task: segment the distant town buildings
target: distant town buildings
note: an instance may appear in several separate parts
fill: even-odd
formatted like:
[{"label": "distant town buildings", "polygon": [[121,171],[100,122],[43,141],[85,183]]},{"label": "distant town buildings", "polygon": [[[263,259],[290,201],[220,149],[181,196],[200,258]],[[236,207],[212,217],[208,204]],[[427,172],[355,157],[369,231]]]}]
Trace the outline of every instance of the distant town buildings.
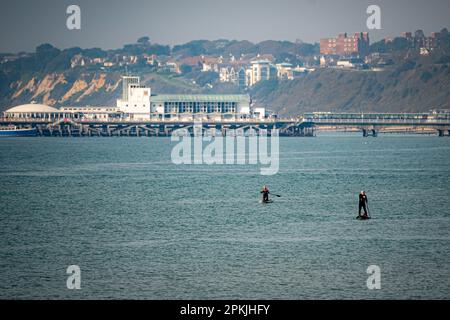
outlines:
[{"label": "distant town buildings", "polygon": [[[192,71],[201,72],[217,72],[219,82],[233,84],[241,88],[253,86],[259,82],[272,79],[285,80],[292,80],[315,70],[316,65],[323,67],[336,66],[348,68],[353,67],[359,67],[359,64],[342,61],[338,63],[343,58],[365,57],[369,49],[369,37],[367,32],[359,32],[349,36],[345,33],[340,34],[335,38],[320,39],[320,56],[315,56],[305,60],[304,64],[311,67],[294,66],[287,58],[284,62],[277,62],[273,54],[242,54],[238,57],[231,54],[215,56],[202,55],[178,57],[152,54],[129,55],[117,54],[101,58],[91,58],[78,54],[71,59],[71,68],[91,66],[104,68],[113,68],[137,65],[146,65],[153,68],[159,73],[176,74],[188,73]],[[428,46],[432,45],[432,40],[425,40]],[[204,85],[213,87],[209,82]]]},{"label": "distant town buildings", "polygon": [[155,54],[147,55],[149,54],[143,54],[143,60],[144,58],[147,65],[151,65],[153,66],[157,64],[157,55]]},{"label": "distant town buildings", "polygon": [[295,67],[291,64],[286,62],[276,64],[272,61],[276,60],[272,54],[255,55],[241,55],[238,59],[232,55],[226,58],[221,56],[215,57],[202,56],[202,72],[215,72],[219,74],[219,81],[223,83],[232,83],[241,87],[250,87],[261,81],[273,79],[287,80],[291,80],[306,73],[315,70],[313,69],[302,68],[299,66]]},{"label": "distant town buildings", "polygon": [[320,53],[324,55],[356,56],[365,56],[369,51],[369,47],[370,43],[369,36],[367,32],[359,32],[354,34],[351,36],[347,36],[347,33],[343,33],[339,34],[336,38],[324,38],[320,39]]},{"label": "distant town buildings", "polygon": [[220,65],[223,64],[223,58],[222,56],[218,57],[211,57],[201,56],[202,70],[204,72],[212,71],[218,73],[220,72]]},{"label": "distant town buildings", "polygon": [[220,82],[226,83],[226,82],[235,84],[239,86],[240,87],[245,87],[246,85],[246,71],[245,67],[239,66],[224,66],[226,67],[221,67],[219,73],[219,78]]},{"label": "distant town buildings", "polygon": [[402,32],[401,37],[407,40],[409,48],[416,48],[421,50],[421,54],[425,52],[428,52],[440,46],[439,38],[440,34],[439,32],[433,32],[427,37],[422,30],[417,30],[414,35],[410,32]]},{"label": "distant town buildings", "polygon": [[280,79],[285,80],[293,80],[294,78],[294,69],[292,64],[290,63],[285,62],[283,63],[276,64],[277,73],[277,77]]},{"label": "distant town buildings", "polygon": [[344,58],[339,60],[338,60],[336,64],[337,67],[345,68],[360,69],[365,69],[365,62],[360,58]]},{"label": "distant town buildings", "polygon": [[[190,49],[177,50],[169,48],[163,51],[159,51],[152,48],[142,47],[132,50],[127,49],[119,50],[80,50],[73,51],[70,61],[70,68],[85,68],[90,71],[103,70],[124,72],[155,72],[171,78],[182,76],[193,84],[212,89],[218,82],[235,85],[241,88],[251,87],[260,82],[273,79],[288,81],[293,80],[315,70],[320,64],[321,68],[364,69],[378,68],[380,70],[398,62],[398,52],[406,58],[419,54],[423,56],[432,55],[433,49],[441,47],[446,48],[448,32],[445,28],[438,32],[433,32],[427,37],[421,29],[414,32],[403,32],[399,35],[380,41],[369,47],[370,43],[368,32],[357,32],[352,34],[340,33],[336,37],[320,39],[320,55],[317,51],[317,46],[312,46],[303,54],[300,47],[295,47],[290,44],[283,48],[284,44],[272,44],[259,47],[253,47],[249,50],[235,47],[222,49],[222,47],[210,48],[200,46],[194,50]],[[11,63],[20,58],[29,55],[25,53],[16,54],[0,54],[0,64]],[[193,55],[193,52],[218,52],[214,55],[198,54]],[[61,64],[67,68],[67,63],[65,59]],[[252,52],[243,54],[231,53],[231,52]],[[263,53],[268,51],[274,54]]]},{"label": "distant town buildings", "polygon": [[180,67],[178,63],[175,61],[169,61],[163,66],[162,70],[166,71],[169,73],[174,73],[178,74],[181,73]]},{"label": "distant town buildings", "polygon": [[88,63],[90,63],[90,61],[88,61],[86,57],[84,57],[80,54],[76,54],[78,55],[73,56],[71,60],[71,68],[75,68],[75,67],[79,66],[83,67],[84,66]]}]

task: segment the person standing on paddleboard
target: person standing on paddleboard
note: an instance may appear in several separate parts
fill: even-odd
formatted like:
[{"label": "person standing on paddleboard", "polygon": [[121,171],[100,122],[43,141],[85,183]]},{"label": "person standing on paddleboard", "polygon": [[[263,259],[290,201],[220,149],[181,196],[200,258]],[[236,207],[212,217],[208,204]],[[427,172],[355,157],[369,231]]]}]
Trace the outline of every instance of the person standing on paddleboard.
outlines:
[{"label": "person standing on paddleboard", "polygon": [[362,217],[367,218],[368,216],[367,207],[366,209],[368,202],[367,196],[365,192],[366,191],[361,191],[359,195],[359,216],[361,217],[361,209],[364,209],[364,214]]},{"label": "person standing on paddleboard", "polygon": [[264,185],[261,191],[262,195],[263,193],[263,202],[268,202],[269,200],[269,193],[270,193],[268,188],[266,185]]}]

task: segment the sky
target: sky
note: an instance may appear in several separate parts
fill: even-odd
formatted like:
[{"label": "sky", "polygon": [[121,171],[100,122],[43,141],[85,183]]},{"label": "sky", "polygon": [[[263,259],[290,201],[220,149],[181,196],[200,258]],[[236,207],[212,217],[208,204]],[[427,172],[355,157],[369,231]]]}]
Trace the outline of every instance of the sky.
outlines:
[{"label": "sky", "polygon": [[[167,45],[181,44],[193,40],[205,39],[212,40],[216,39],[247,40],[254,42],[265,40],[283,40],[294,41],[298,39],[310,43],[319,42],[320,38],[334,36],[338,33],[368,31],[372,42],[388,37],[393,37],[404,31],[424,30],[425,34],[440,30],[444,27],[450,28],[450,0],[269,0],[37,0],[2,0],[0,6],[0,52],[34,51],[37,46],[43,43],[49,43],[59,48],[79,47],[86,48],[99,47],[103,49],[112,49],[121,48],[124,44],[136,42],[139,37],[150,36],[151,42]],[[67,15],[66,10],[70,4],[77,4],[81,10],[81,30],[69,30],[66,26]],[[366,12],[368,5],[378,5],[381,10],[381,30],[368,30],[366,21],[369,16]]]}]

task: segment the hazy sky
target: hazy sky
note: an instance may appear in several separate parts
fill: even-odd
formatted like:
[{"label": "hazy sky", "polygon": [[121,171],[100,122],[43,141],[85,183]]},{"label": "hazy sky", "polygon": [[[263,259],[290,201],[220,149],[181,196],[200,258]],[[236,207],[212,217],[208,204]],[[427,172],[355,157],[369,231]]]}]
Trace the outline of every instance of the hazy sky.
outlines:
[{"label": "hazy sky", "polygon": [[[403,31],[413,31],[420,28],[427,34],[450,26],[450,0],[269,0],[109,0],[2,0],[0,6],[0,52],[34,51],[35,47],[42,43],[50,43],[60,48],[79,46],[84,48],[97,47],[108,49],[121,47],[126,43],[133,43],[140,37],[146,35],[150,37],[152,42],[174,45],[197,39],[217,39],[221,38],[243,40],[255,42],[268,39],[293,41],[300,39],[306,42],[318,42],[321,37],[333,36],[340,32],[368,31],[373,42],[387,36],[394,36]],[[66,7],[72,3],[81,6],[81,31],[71,31],[66,28]],[[382,30],[367,30],[366,23],[367,16],[366,11],[369,4],[375,4],[381,7]]]}]

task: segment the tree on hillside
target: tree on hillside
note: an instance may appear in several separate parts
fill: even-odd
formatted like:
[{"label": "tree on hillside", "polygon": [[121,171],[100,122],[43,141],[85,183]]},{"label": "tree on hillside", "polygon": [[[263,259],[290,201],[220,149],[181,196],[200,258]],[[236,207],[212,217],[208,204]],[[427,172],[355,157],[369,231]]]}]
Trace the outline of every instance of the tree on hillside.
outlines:
[{"label": "tree on hillside", "polygon": [[138,44],[145,45],[150,45],[150,38],[148,36],[144,36],[144,37],[139,38],[137,41]]},{"label": "tree on hillside", "polygon": [[186,64],[183,64],[180,66],[180,70],[182,74],[186,74],[193,71],[191,70],[193,69],[192,66]]},{"label": "tree on hillside", "polygon": [[91,48],[89,49],[84,49],[82,53],[85,56],[91,58],[103,58],[107,56],[107,52],[99,48]]},{"label": "tree on hillside", "polygon": [[37,47],[36,48],[36,53],[37,55],[42,57],[46,55],[57,56],[55,55],[59,54],[60,50],[50,44],[46,43],[44,44],[42,44]]},{"label": "tree on hillside", "polygon": [[381,40],[370,45],[370,52],[375,52],[384,53],[396,51],[403,51],[408,49],[409,45],[409,44],[406,38],[402,37],[396,37],[393,41],[389,42],[386,42],[385,39]]},{"label": "tree on hillside", "polygon": [[182,45],[178,45],[174,46],[172,50],[174,54],[180,54],[180,53],[184,56],[195,56],[203,54],[207,53],[206,52],[204,45],[210,41],[205,40],[194,40],[196,41],[191,41]]},{"label": "tree on hillside", "polygon": [[146,45],[138,44],[127,44],[121,49],[114,52],[127,55],[138,55],[146,53],[144,54],[169,55],[170,53],[170,47],[157,44],[150,44]]},{"label": "tree on hillside", "polygon": [[312,44],[305,43],[301,42],[303,43],[296,43],[297,50],[297,54],[298,54],[301,56],[310,56],[314,55],[319,54],[320,50],[320,47],[318,43]]},{"label": "tree on hillside", "polygon": [[390,51],[400,51],[408,49],[409,44],[408,43],[407,39],[402,37],[395,37],[393,41],[388,44],[388,47]]},{"label": "tree on hillside", "polygon": [[47,64],[51,62],[53,59],[59,55],[61,51],[50,44],[46,43],[46,44],[39,45],[36,49],[35,59],[36,67],[41,70],[45,68]]}]

